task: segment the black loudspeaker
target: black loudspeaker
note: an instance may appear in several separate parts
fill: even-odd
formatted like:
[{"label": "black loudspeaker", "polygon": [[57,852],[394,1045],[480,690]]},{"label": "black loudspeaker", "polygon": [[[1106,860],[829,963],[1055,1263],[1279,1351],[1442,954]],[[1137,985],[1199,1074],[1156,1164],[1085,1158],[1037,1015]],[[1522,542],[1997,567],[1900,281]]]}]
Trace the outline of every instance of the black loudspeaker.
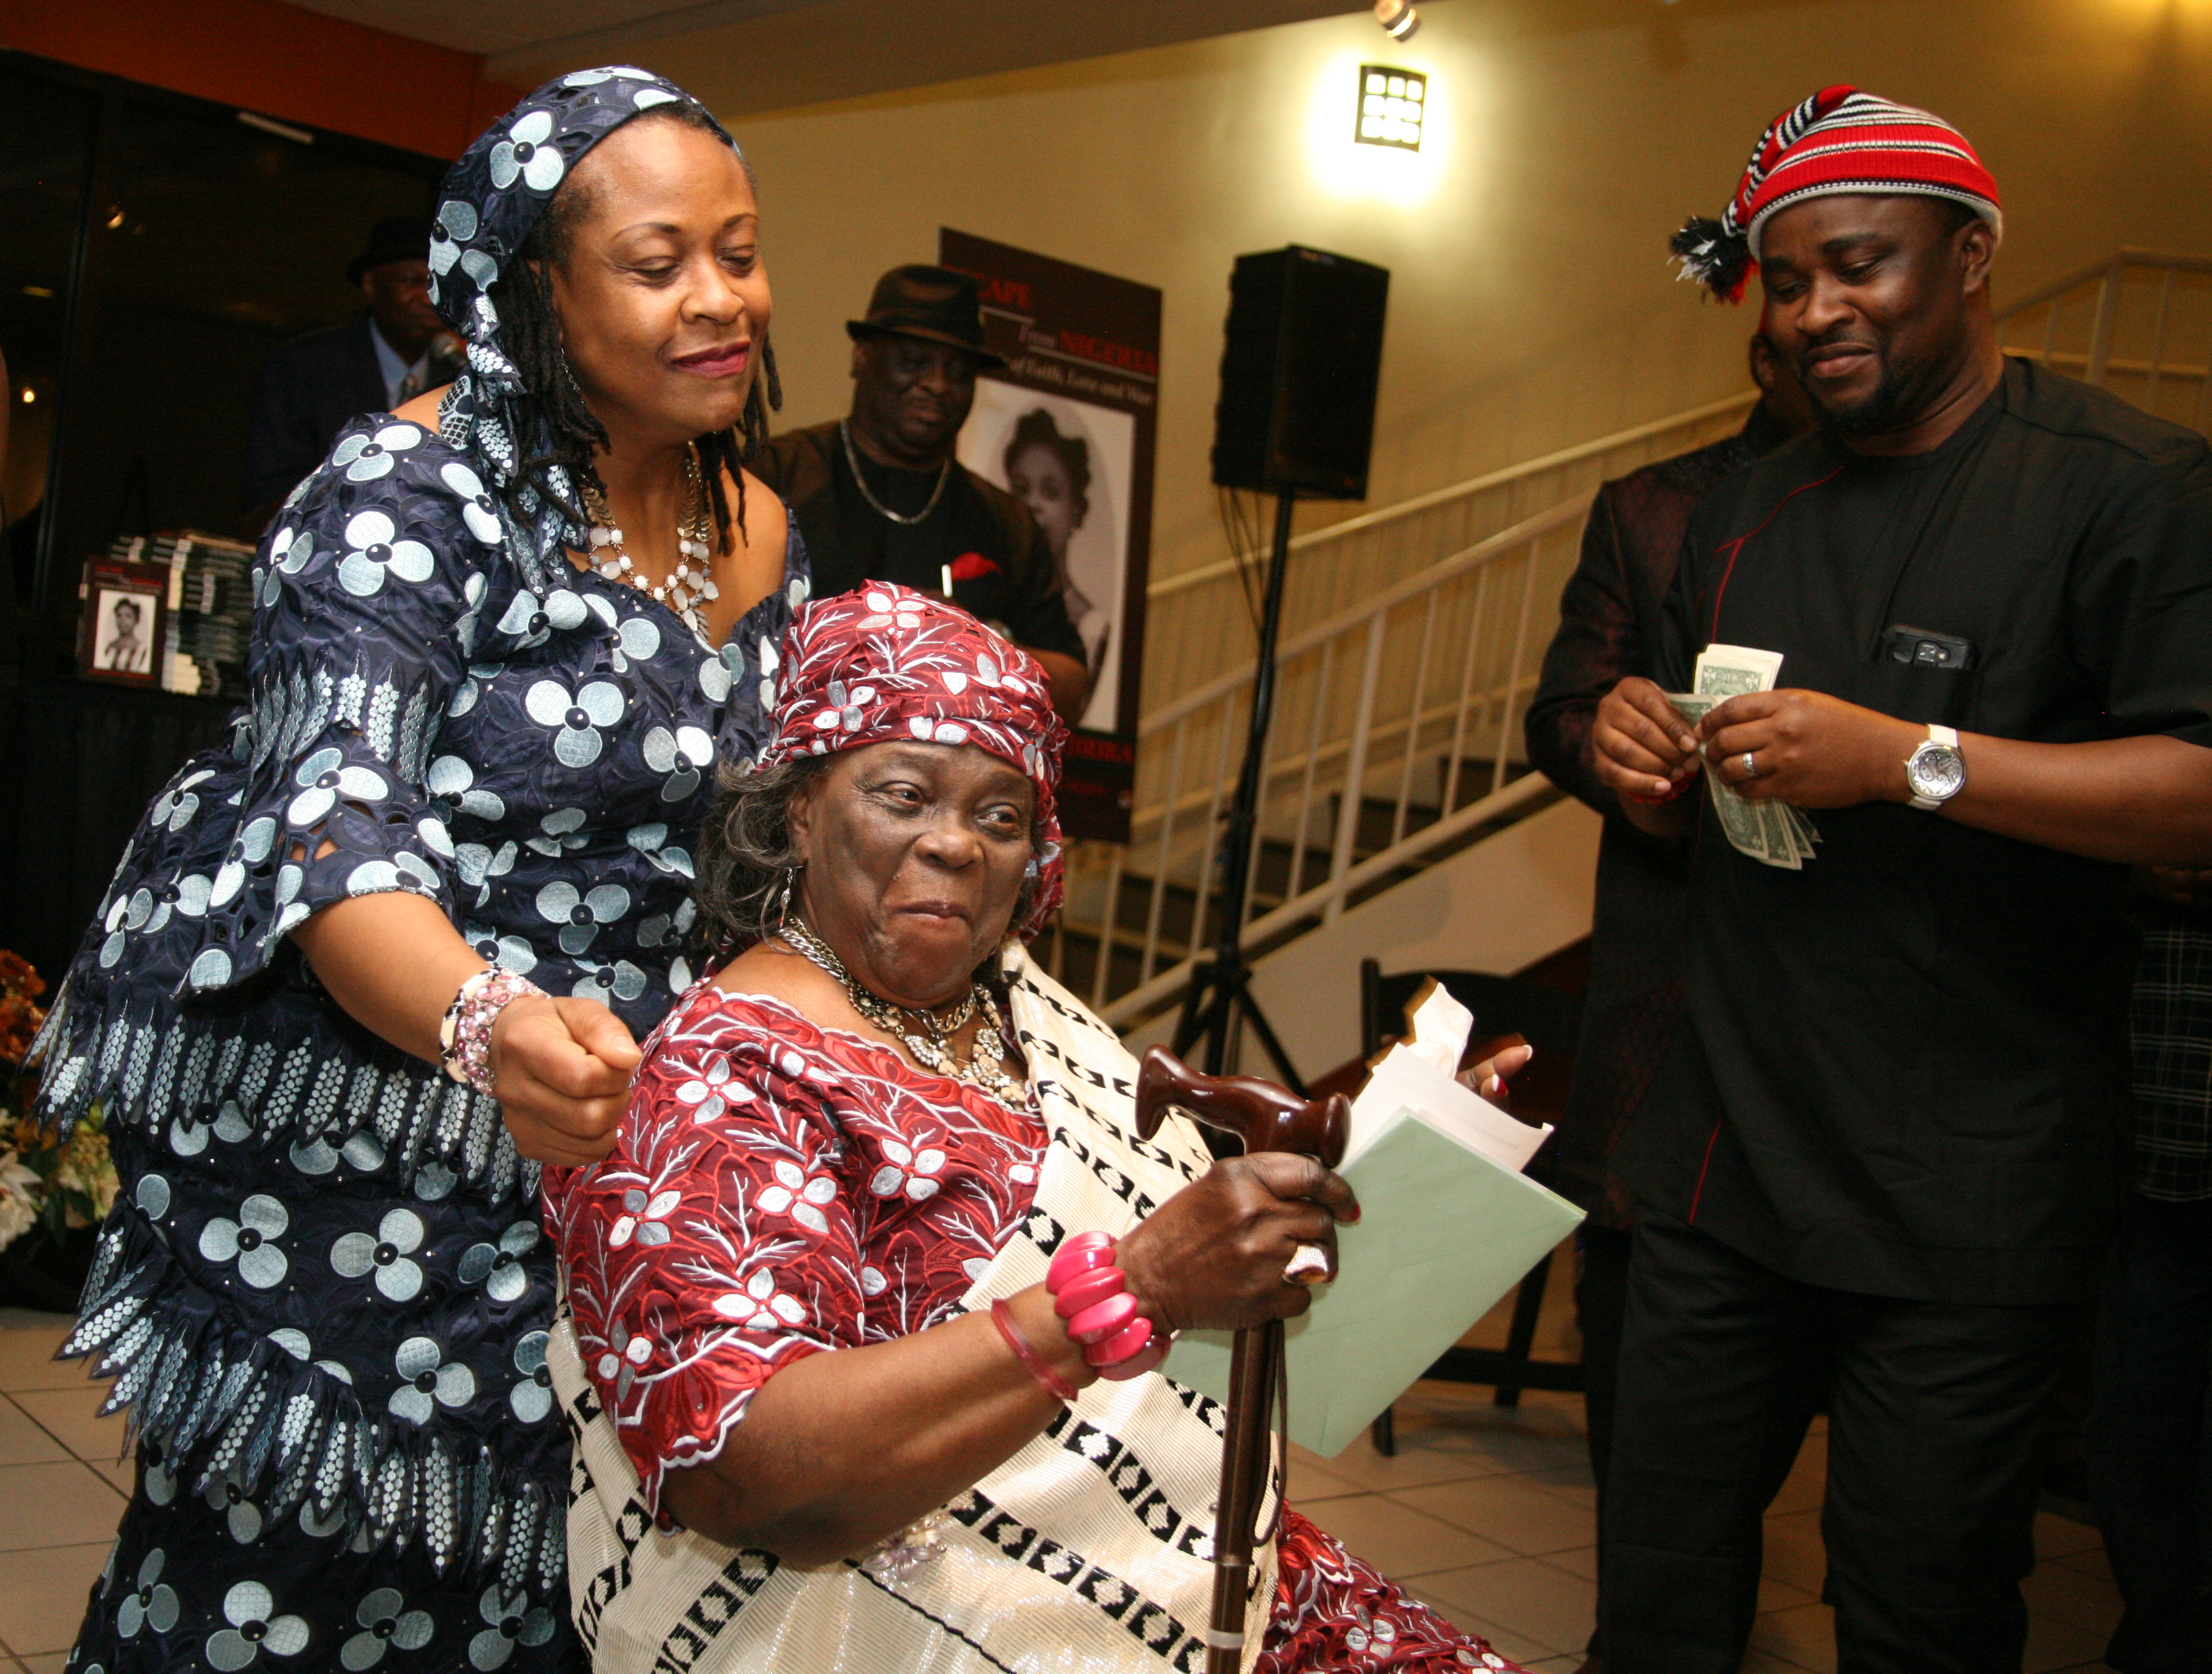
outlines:
[{"label": "black loudspeaker", "polygon": [[1233,269],[1212,460],[1212,479],[1218,486],[1345,499],[1362,499],[1366,492],[1389,276],[1384,268],[1309,247],[1292,247],[1237,258]]}]

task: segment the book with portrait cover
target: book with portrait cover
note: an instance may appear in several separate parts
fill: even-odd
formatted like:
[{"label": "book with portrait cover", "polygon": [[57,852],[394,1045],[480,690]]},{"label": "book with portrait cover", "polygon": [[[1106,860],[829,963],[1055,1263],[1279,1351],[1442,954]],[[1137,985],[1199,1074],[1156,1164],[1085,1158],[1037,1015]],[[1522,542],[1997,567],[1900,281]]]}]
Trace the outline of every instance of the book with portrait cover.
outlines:
[{"label": "book with portrait cover", "polygon": [[162,680],[170,576],[167,566],[110,557],[89,559],[85,563],[79,594],[81,604],[77,654],[78,673],[85,679],[158,689]]}]

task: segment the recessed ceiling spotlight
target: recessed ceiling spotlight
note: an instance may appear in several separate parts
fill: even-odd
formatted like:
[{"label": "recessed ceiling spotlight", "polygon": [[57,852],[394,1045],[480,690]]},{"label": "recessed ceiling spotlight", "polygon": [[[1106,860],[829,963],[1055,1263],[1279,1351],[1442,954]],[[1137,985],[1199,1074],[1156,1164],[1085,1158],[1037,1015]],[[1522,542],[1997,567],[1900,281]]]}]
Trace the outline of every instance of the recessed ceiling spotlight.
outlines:
[{"label": "recessed ceiling spotlight", "polygon": [[1425,115],[1426,77],[1422,73],[1376,64],[1359,66],[1359,87],[1355,119],[1354,143],[1414,151],[1419,150]]},{"label": "recessed ceiling spotlight", "polygon": [[1375,0],[1373,12],[1378,24],[1395,40],[1402,41],[1413,36],[1419,26],[1419,14],[1411,0]]}]

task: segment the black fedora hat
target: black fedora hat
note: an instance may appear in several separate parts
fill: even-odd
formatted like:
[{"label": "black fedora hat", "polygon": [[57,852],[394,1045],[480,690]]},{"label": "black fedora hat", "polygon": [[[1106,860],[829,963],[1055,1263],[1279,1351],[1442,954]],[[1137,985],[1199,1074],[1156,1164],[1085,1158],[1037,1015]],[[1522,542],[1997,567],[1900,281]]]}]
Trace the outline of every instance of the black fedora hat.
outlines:
[{"label": "black fedora hat", "polygon": [[379,220],[371,228],[366,251],[349,263],[347,271],[348,281],[356,283],[368,269],[389,262],[403,260],[426,260],[433,228],[430,218],[423,216],[400,216]]},{"label": "black fedora hat", "polygon": [[980,287],[973,277],[926,264],[894,268],[877,282],[866,319],[847,322],[848,333],[855,341],[869,337],[896,335],[951,345],[967,351],[985,367],[1003,368],[1006,361],[987,347],[980,307]]}]

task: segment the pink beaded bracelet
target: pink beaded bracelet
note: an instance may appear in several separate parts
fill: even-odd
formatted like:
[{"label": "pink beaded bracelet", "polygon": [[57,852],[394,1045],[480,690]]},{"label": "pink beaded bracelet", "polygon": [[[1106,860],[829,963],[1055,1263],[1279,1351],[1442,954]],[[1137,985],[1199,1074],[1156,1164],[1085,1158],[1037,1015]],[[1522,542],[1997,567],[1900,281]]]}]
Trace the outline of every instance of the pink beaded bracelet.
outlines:
[{"label": "pink beaded bracelet", "polygon": [[1085,1363],[1106,1379],[1122,1382],[1154,1369],[1165,1360],[1170,1342],[1141,1312],[1136,1298],[1127,1292],[1126,1276],[1115,1263],[1115,1241],[1109,1234],[1093,1231],[1066,1239],[1048,1266],[1045,1284],[1070,1340],[1084,1346]]}]

